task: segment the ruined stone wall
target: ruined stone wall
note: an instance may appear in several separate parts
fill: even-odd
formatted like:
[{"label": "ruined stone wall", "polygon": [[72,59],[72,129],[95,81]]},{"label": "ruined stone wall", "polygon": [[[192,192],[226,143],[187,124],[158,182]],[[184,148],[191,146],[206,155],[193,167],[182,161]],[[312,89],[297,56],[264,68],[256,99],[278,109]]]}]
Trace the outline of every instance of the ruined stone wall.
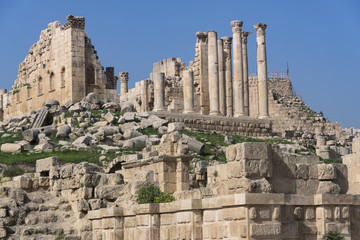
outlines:
[{"label": "ruined stone wall", "polygon": [[[351,195],[347,193],[352,183],[347,181],[347,167],[342,164],[322,164],[316,156],[310,156],[282,155],[280,150],[265,143],[243,143],[230,146],[226,153],[228,163],[215,165],[207,168],[208,181],[206,187],[187,191],[178,191],[174,194],[178,200],[170,203],[133,205],[125,207],[120,205],[112,208],[89,211],[87,218],[92,221],[93,239],[103,238],[108,239],[248,239],[302,239],[315,240],[320,238],[328,231],[337,229],[346,239],[359,239],[360,215],[360,203],[357,195]],[[142,164],[143,171],[146,164]],[[154,164],[160,163],[154,160]],[[138,165],[133,167],[140,169]]]},{"label": "ruined stone wall", "polygon": [[9,92],[2,95],[3,101],[1,107],[4,111],[4,118],[29,113],[33,110],[37,110],[42,107],[43,102],[51,98],[58,100],[62,105],[69,101],[78,102],[90,92],[97,92],[105,100],[107,94],[106,90],[107,79],[100,61],[88,36],[84,30],[85,26],[85,18],[68,16],[68,22],[63,25],[58,21],[48,24],[48,29],[42,30],[39,41],[32,45],[26,58],[19,66],[19,70],[17,78],[12,88]]}]

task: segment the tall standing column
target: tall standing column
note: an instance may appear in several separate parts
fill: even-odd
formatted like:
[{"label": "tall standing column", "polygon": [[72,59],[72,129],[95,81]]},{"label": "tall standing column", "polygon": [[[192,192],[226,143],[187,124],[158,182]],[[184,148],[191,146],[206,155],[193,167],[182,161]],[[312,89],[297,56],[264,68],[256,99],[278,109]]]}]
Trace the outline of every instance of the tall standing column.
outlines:
[{"label": "tall standing column", "polygon": [[242,48],[243,66],[243,70],[244,88],[244,111],[246,116],[249,116],[250,111],[249,104],[249,90],[248,71],[248,64],[247,45],[247,38],[250,33],[251,35],[251,32],[242,32]]},{"label": "tall standing column", "polygon": [[212,115],[220,115],[219,108],[219,81],[218,64],[217,43],[217,33],[214,31],[208,31],[208,64],[209,86],[209,92],[210,106],[210,110],[209,114]]},{"label": "tall standing column", "polygon": [[221,115],[226,116],[226,92],[225,73],[224,54],[223,43],[223,39],[218,39],[217,42],[218,54],[218,58],[219,78],[219,108]]},{"label": "tall standing column", "polygon": [[226,116],[232,117],[233,115],[233,97],[232,70],[232,64],[231,51],[232,37],[223,37],[224,58],[225,62],[225,81],[226,85],[225,89],[226,93],[226,108],[227,108],[226,112]]},{"label": "tall standing column", "polygon": [[127,72],[120,72],[119,75],[120,80],[121,84],[120,95],[125,95],[128,91],[128,85],[129,73]]},{"label": "tall standing column", "polygon": [[268,24],[257,23],[259,24],[254,25],[255,30],[256,28],[257,34],[256,38],[257,44],[257,66],[258,84],[259,110],[259,119],[269,118],[268,103],[268,98],[267,75],[267,66],[266,53],[265,30]]},{"label": "tall standing column", "polygon": [[183,90],[184,108],[183,113],[187,114],[188,113],[194,113],[194,82],[193,71],[191,70],[184,70],[183,73]]},{"label": "tall standing column", "polygon": [[153,111],[155,112],[164,111],[166,110],[165,105],[165,74],[161,72],[154,72],[152,74],[154,86],[154,107]]},{"label": "tall standing column", "polygon": [[203,115],[208,115],[209,113],[209,88],[208,67],[208,37],[207,32],[197,32],[196,35],[198,37],[197,41],[198,57],[199,65],[200,87],[200,113]]},{"label": "tall standing column", "polygon": [[243,72],[242,51],[241,28],[244,22],[236,20],[231,22],[232,29],[233,35],[233,73],[234,71],[233,80],[233,85],[234,113],[234,117],[245,116],[244,107],[244,99],[243,92],[244,94],[243,85]]}]

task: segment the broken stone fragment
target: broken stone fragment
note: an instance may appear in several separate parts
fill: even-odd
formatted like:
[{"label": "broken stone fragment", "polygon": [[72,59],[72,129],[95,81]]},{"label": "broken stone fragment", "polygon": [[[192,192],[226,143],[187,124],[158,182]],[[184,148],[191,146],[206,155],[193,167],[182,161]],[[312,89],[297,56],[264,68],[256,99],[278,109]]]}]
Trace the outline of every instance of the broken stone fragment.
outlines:
[{"label": "broken stone fragment", "polygon": [[105,120],[109,123],[114,123],[116,121],[116,117],[111,112],[107,112],[105,116],[104,117]]}]

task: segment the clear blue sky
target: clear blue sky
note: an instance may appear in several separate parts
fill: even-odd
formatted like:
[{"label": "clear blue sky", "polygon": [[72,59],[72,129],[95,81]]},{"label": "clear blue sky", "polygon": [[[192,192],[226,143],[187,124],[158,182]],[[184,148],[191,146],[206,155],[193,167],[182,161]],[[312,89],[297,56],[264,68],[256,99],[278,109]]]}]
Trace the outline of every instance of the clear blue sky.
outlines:
[{"label": "clear blue sky", "polygon": [[360,127],[360,113],[359,109],[360,95],[360,0],[331,0],[273,1],[265,0],[239,1],[186,0],[180,1],[161,0],[143,1],[96,1],[68,0],[56,1],[0,0],[0,72],[1,88],[10,89],[17,75],[18,66],[24,59],[31,45],[39,39],[40,31],[47,28],[47,23],[58,20],[65,24],[67,15],[84,16],[86,20],[86,31],[94,44],[103,66],[115,66],[115,72],[126,71],[130,72],[130,87],[134,86],[135,82],[147,78],[152,70],[152,63],[170,57],[181,57],[186,64],[193,59],[197,31],[216,30],[219,37],[231,35],[230,20],[244,20],[243,30],[253,32],[248,41],[249,65],[249,72],[256,72],[256,45],[253,25],[259,22],[268,23],[267,38],[268,71],[286,71],[286,62],[289,63],[291,79],[296,92],[300,93],[305,103],[318,112],[322,111],[332,122],[341,122],[343,127]]}]

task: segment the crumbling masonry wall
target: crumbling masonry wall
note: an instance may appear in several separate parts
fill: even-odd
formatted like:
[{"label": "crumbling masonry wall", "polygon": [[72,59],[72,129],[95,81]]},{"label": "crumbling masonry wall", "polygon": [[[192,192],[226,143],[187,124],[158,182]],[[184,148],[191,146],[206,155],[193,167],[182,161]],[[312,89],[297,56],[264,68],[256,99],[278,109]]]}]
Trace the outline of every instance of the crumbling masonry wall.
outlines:
[{"label": "crumbling masonry wall", "polygon": [[74,102],[81,101],[89,92],[95,92],[99,94],[103,100],[110,99],[117,100],[116,87],[116,81],[113,68],[108,68],[104,71],[96,51],[93,46],[90,39],[85,31],[85,18],[79,17],[67,16],[67,22],[62,26],[58,20],[48,24],[48,28],[41,31],[40,37],[39,41],[32,45],[26,58],[19,66],[18,76],[11,90],[7,93],[2,93],[2,103],[0,106],[4,112],[4,119],[37,110],[42,107],[43,102],[52,98],[58,100],[62,106],[70,100]]}]

